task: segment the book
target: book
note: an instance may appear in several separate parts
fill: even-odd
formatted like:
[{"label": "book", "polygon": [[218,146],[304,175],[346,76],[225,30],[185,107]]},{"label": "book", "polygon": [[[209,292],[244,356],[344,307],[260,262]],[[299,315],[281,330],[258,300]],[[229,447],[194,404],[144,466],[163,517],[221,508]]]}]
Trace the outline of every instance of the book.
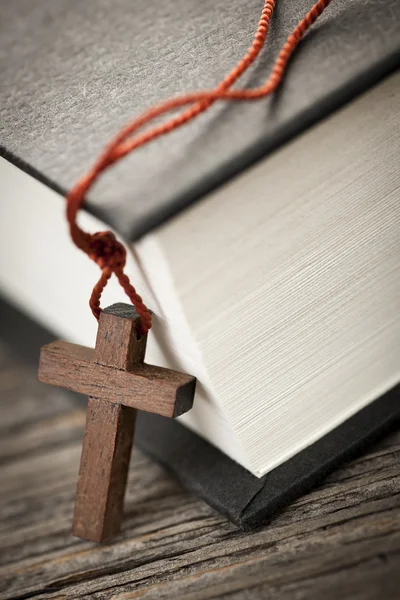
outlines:
[{"label": "book", "polygon": [[[143,416],[138,442],[180,474],[185,483],[242,525],[257,523],[315,481],[342,459],[397,418],[400,344],[398,247],[400,227],[398,161],[400,76],[396,73],[400,52],[396,31],[400,18],[399,3],[392,1],[378,15],[373,2],[332,3],[298,48],[279,93],[264,101],[239,104],[220,103],[188,126],[150,145],[109,171],[90,195],[80,222],[92,232],[110,225],[132,245],[127,272],[156,316],[146,360],[192,373],[199,380],[194,409],[174,425]],[[137,5],[132,23],[126,18],[132,11],[128,0],[121,0],[117,10],[105,4],[92,16],[93,1],[67,11],[59,0],[44,8],[40,2],[6,4],[1,39],[3,75],[0,178],[2,183],[2,236],[5,249],[0,270],[2,294],[59,336],[89,345],[94,344],[96,323],[85,306],[98,269],[71,245],[67,232],[62,195],[116,130],[135,112],[170,94],[214,85],[245,52],[259,16],[259,2],[235,3],[235,9],[225,16],[225,4],[186,2],[178,13],[172,0],[156,16],[147,2]],[[306,0],[280,3],[263,56],[241,83],[254,86],[263,81],[283,41],[311,5]],[[122,299],[116,283],[104,296],[106,305]],[[163,448],[161,431],[167,440],[178,440],[186,462],[171,441]],[[154,17],[159,44],[146,32]],[[156,431],[159,444],[151,441],[150,431]],[[280,483],[272,495],[274,476]]]}]

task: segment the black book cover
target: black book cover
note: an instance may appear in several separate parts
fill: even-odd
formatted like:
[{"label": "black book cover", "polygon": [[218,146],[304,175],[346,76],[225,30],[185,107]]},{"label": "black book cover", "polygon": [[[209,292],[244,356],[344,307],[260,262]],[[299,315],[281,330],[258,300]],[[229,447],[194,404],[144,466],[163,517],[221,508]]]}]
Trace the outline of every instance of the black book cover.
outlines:
[{"label": "black book cover", "polygon": [[[261,13],[262,0],[173,0],[160,3],[153,0],[84,0],[3,0],[1,4],[0,33],[0,136],[1,154],[61,192],[65,192],[91,165],[101,150],[125,123],[156,102],[187,92],[215,86],[233,67],[249,47]],[[205,194],[373,85],[398,67],[400,60],[400,3],[396,0],[379,3],[374,0],[334,0],[309,31],[292,58],[283,84],[273,97],[254,102],[234,103],[219,102],[190,124],[135,152],[106,173],[90,194],[88,208],[129,239],[136,239],[197,200]],[[312,7],[314,0],[278,0],[266,45],[253,68],[237,83],[241,87],[254,87],[266,81],[273,63],[287,36]]]},{"label": "black book cover", "polygon": [[[166,467],[181,481],[184,486],[198,495],[240,527],[247,529],[258,527],[269,521],[276,513],[298,497],[308,491],[344,461],[357,455],[371,443],[390,431],[400,423],[400,385],[398,385],[312,445],[261,478],[257,478],[210,444],[174,420],[143,412],[138,414],[135,437],[135,444]],[[51,341],[54,336],[0,298],[0,331],[3,338],[28,360],[36,366],[38,362],[40,346]],[[86,398],[70,393],[81,403],[86,402]]]}]

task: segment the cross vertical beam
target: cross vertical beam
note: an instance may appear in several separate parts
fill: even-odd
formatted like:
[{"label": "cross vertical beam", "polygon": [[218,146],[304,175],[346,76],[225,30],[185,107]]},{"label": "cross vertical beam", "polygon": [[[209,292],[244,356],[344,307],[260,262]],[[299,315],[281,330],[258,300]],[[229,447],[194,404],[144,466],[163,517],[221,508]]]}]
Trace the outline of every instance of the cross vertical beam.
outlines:
[{"label": "cross vertical beam", "polygon": [[[122,519],[124,498],[133,440],[136,409],[100,399],[89,397],[87,410],[85,430],[77,489],[73,526],[73,534],[84,539],[101,542],[111,537],[119,531]],[[100,316],[94,357],[96,363],[122,370],[131,371],[144,360],[147,335],[138,338],[137,334],[139,319],[131,307],[124,305],[117,305],[104,310]]]},{"label": "cross vertical beam", "polygon": [[85,430],[77,488],[72,532],[74,536],[98,542],[105,541],[119,531],[122,519],[124,498],[134,432],[136,409],[103,400],[89,398],[88,403]]}]

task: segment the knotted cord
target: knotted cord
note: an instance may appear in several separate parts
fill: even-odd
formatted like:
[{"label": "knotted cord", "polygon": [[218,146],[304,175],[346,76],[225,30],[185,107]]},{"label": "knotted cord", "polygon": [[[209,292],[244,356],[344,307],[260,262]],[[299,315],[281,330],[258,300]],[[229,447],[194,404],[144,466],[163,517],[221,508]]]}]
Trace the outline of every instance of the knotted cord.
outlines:
[{"label": "knotted cord", "polygon": [[[287,39],[278,55],[267,81],[261,87],[250,89],[229,89],[250,66],[254,62],[264,45],[275,6],[275,0],[265,0],[263,9],[253,41],[246,54],[215,89],[202,91],[180,96],[164,101],[144,112],[125,126],[105,149],[93,166],[76,184],[67,195],[67,217],[73,242],[93,260],[101,268],[101,277],[94,287],[89,302],[93,314],[98,319],[101,311],[100,304],[101,295],[113,272],[141,318],[141,334],[147,333],[151,326],[151,314],[124,271],[126,260],[126,250],[110,230],[91,234],[82,230],[77,223],[77,213],[82,206],[87,193],[102,172],[137,148],[187,123],[206,110],[218,100],[230,100],[243,101],[263,98],[274,92],[281,83],[289,60],[304,35],[332,0],[318,0],[307,15],[302,19]],[[159,116],[187,105],[192,105],[179,114],[164,122],[135,135],[138,130]]]}]

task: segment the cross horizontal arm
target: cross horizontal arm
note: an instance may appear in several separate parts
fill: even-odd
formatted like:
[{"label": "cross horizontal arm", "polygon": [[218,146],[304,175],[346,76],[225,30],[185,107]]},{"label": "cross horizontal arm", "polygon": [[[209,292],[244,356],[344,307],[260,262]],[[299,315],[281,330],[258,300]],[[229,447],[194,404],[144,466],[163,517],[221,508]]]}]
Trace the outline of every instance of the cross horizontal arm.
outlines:
[{"label": "cross horizontal arm", "polygon": [[61,341],[57,341],[42,347],[39,368],[39,380],[45,383],[61,387],[96,398],[101,399],[169,417],[176,417],[186,412],[192,407],[196,380],[193,376],[160,367],[143,364],[136,365],[134,373],[95,363],[95,351],[89,348]]}]

